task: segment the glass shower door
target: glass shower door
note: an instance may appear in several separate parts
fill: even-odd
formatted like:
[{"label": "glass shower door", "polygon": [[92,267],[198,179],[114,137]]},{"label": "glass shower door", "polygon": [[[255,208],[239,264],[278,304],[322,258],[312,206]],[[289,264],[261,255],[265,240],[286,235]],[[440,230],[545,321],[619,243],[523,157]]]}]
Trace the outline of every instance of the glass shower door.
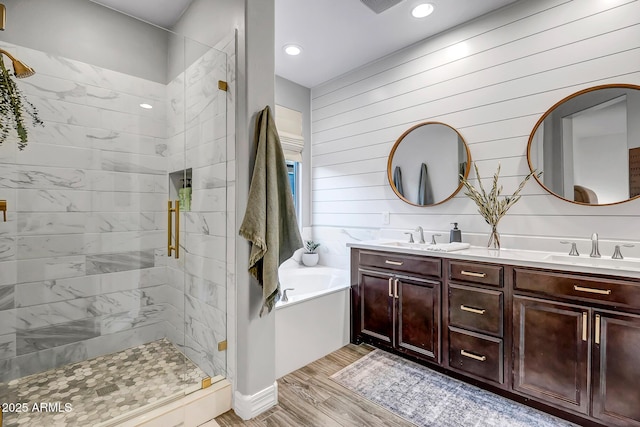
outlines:
[{"label": "glass shower door", "polygon": [[183,51],[185,70],[169,83],[169,98],[177,116],[184,120],[172,130],[177,145],[183,142],[183,151],[170,160],[172,188],[176,190],[173,195],[180,207],[179,220],[180,224],[179,249],[181,261],[171,260],[177,269],[174,273],[182,276],[184,340],[180,349],[195,366],[186,365],[186,377],[201,376],[201,386],[205,387],[226,376],[226,292],[227,272],[226,253],[227,177],[226,80],[227,58],[225,53],[185,38]]},{"label": "glass shower door", "polygon": [[[226,374],[226,94],[218,83],[226,80],[227,59],[224,53],[153,26],[124,17],[121,24],[143,29],[153,36],[153,55],[137,54],[158,66],[153,70],[124,71],[115,64],[96,64],[82,54],[45,51],[36,46],[0,42],[0,47],[12,53],[36,70],[35,75],[17,83],[38,109],[45,127],[29,128],[29,145],[21,152],[13,138],[0,145],[0,199],[5,201],[7,219],[4,223],[0,204],[0,402],[58,403],[64,412],[68,402],[70,411],[58,414],[13,413],[4,415],[3,427],[18,425],[50,425],[54,416],[63,417],[67,425],[107,426],[204,386]],[[168,202],[182,199],[180,212],[170,217]],[[176,247],[179,258],[169,257],[168,246]],[[114,45],[104,49],[122,51],[123,47]],[[104,44],[113,43],[109,37],[104,37]]]}]

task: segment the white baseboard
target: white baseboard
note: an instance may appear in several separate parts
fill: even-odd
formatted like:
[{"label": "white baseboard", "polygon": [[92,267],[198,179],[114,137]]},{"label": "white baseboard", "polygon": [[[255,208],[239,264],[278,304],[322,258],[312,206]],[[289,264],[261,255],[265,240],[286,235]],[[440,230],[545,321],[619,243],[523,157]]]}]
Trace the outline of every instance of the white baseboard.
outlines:
[{"label": "white baseboard", "polygon": [[268,410],[269,409],[278,404],[278,389],[277,382],[274,382],[273,385],[253,395],[244,395],[236,391],[234,398],[233,408],[236,414],[237,415],[244,420],[249,420]]}]

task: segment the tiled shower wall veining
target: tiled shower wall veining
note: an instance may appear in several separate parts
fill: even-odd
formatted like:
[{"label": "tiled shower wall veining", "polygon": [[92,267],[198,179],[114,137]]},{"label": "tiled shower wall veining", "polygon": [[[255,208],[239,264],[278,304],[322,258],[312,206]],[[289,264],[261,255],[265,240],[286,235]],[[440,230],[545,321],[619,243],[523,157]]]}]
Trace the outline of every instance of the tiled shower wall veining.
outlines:
[{"label": "tiled shower wall veining", "polygon": [[[108,70],[34,50],[3,43],[3,47],[37,70],[37,75],[17,83],[38,109],[45,126],[29,130],[29,145],[19,152],[13,139],[0,145],[0,199],[7,199],[9,221],[0,223],[0,381],[18,377],[151,341],[166,336],[166,321],[175,308],[171,305],[175,298],[167,282],[166,269],[157,259],[166,242],[167,160],[166,85]],[[152,110],[141,109],[138,105],[144,102],[155,106]]]}]

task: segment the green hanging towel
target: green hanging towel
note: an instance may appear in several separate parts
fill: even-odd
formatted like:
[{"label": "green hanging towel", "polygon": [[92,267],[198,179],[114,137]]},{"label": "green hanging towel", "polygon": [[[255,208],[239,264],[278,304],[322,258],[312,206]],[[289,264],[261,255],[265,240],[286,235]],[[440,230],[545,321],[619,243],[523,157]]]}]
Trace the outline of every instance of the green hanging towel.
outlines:
[{"label": "green hanging towel", "polygon": [[280,295],[278,269],[281,264],[292,256],[295,251],[303,246],[297,222],[292,194],[290,187],[286,163],[274,121],[268,105],[257,117],[255,139],[257,151],[246,210],[239,234],[251,243],[249,266],[249,273],[257,279],[263,290],[263,305],[260,315],[271,312]]}]

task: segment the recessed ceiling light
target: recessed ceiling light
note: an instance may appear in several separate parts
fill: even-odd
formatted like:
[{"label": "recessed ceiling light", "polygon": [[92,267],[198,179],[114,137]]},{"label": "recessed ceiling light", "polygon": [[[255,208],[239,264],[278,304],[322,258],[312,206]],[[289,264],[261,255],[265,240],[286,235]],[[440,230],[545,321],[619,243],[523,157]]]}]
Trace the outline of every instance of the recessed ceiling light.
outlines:
[{"label": "recessed ceiling light", "polygon": [[152,109],[153,107],[152,105],[145,103],[143,103],[139,105],[141,108],[148,109]]},{"label": "recessed ceiling light", "polygon": [[289,55],[294,56],[298,55],[302,52],[302,48],[300,46],[292,44],[288,44],[283,47],[284,51]]},{"label": "recessed ceiling light", "polygon": [[434,7],[432,4],[426,3],[422,3],[413,8],[412,12],[411,12],[413,17],[418,18],[423,18],[429,15],[434,11]]}]

